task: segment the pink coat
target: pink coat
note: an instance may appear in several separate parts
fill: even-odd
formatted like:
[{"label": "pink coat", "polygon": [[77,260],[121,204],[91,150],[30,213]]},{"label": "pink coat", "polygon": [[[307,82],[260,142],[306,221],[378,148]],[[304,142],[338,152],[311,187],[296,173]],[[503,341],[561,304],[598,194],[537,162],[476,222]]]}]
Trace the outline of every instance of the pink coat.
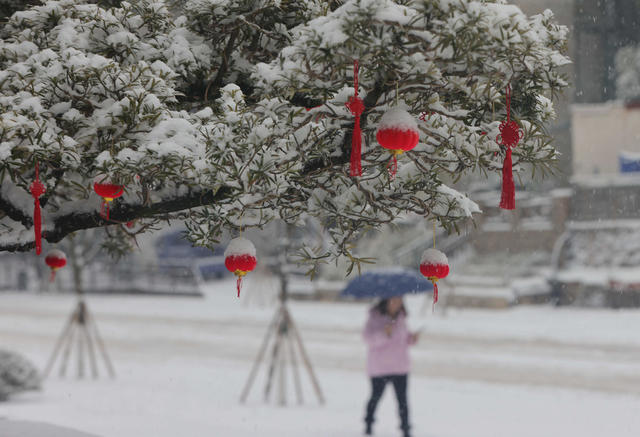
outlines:
[{"label": "pink coat", "polygon": [[[363,334],[364,339],[368,346],[367,363],[367,370],[370,377],[400,374],[404,374],[408,373],[410,369],[409,348],[414,342],[407,328],[405,315],[402,313],[398,315],[394,322],[389,315],[383,315],[375,309],[371,309],[369,313],[369,317],[364,329]],[[392,324],[393,327],[391,336],[387,336],[385,329],[385,324]]]}]

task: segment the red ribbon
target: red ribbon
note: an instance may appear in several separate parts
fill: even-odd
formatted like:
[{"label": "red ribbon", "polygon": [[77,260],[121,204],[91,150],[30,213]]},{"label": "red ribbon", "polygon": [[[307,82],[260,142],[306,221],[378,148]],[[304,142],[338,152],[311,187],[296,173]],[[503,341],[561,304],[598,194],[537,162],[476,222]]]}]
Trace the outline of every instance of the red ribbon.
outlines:
[{"label": "red ribbon", "polygon": [[350,167],[350,176],[362,176],[361,157],[362,137],[360,123],[360,117],[366,108],[363,101],[358,95],[358,80],[359,64],[358,60],[354,60],[354,89],[355,93],[345,105],[356,118],[352,136],[352,145]]},{"label": "red ribbon", "polygon": [[35,175],[35,179],[30,186],[30,191],[34,199],[34,210],[33,219],[35,239],[35,244],[36,254],[40,255],[42,250],[41,235],[41,224],[42,220],[41,215],[41,211],[39,197],[45,194],[46,188],[39,178],[39,163],[36,161]]}]

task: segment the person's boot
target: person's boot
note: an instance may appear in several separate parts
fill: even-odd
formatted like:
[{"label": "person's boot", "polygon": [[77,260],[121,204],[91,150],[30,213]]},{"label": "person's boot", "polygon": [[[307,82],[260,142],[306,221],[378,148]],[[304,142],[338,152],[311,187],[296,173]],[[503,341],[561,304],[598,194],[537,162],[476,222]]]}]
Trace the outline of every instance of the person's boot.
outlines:
[{"label": "person's boot", "polygon": [[403,437],[411,437],[410,429],[407,427],[402,427]]},{"label": "person's boot", "polygon": [[372,423],[370,422],[366,422],[365,425],[365,435],[372,435]]}]

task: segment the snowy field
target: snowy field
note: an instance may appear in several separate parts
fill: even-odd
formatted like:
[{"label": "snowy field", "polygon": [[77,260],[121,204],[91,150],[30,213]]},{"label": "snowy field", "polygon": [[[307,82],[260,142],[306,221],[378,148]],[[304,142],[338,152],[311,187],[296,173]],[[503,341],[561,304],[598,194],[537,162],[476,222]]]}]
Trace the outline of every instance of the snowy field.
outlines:
[{"label": "snowy field", "polygon": [[[45,382],[43,391],[23,394],[0,406],[0,437],[3,419],[41,421],[86,431],[104,437],[140,437],[261,436],[350,437],[362,435],[363,408],[369,387],[364,372],[365,350],[359,335],[366,313],[366,305],[296,302],[290,305],[320,379],[327,403],[319,407],[304,373],[305,405],[296,405],[292,381],[288,380],[288,407],[263,402],[264,367],[245,406],[237,401],[274,310],[274,305],[258,305],[249,280],[242,300],[235,299],[233,282],[216,283],[206,290],[206,298],[90,296],[88,300],[116,367],[117,378],[109,381],[102,367],[100,380],[76,380],[74,359],[67,378],[61,379],[56,372]],[[408,299],[411,327],[426,326],[421,343],[412,351],[414,370],[410,380],[410,405],[415,437],[637,437],[640,433],[640,311],[624,311],[539,308],[521,308],[503,311],[448,311],[444,314],[420,314],[423,296]],[[0,347],[19,351],[43,368],[74,301],[72,296],[13,294],[0,294]],[[381,403],[374,435],[385,437],[398,436],[395,401],[388,390]]]}]

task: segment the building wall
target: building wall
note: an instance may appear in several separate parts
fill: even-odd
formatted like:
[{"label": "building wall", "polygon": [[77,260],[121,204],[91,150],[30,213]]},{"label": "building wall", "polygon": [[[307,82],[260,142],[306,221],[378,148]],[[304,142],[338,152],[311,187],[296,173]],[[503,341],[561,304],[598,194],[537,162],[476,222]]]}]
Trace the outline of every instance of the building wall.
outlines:
[{"label": "building wall", "polygon": [[[504,211],[498,208],[493,201],[479,202],[484,214],[476,216],[477,231],[473,233],[471,240],[476,253],[493,253],[497,252],[518,253],[538,251],[551,252],[556,240],[565,231],[565,224],[569,215],[569,206],[573,190],[563,189],[553,191],[543,196],[529,196],[524,193],[516,198],[516,209],[512,211]],[[499,198],[500,193],[494,193]]]},{"label": "building wall", "polygon": [[573,143],[573,174],[578,177],[596,174],[619,174],[619,153],[624,152],[640,153],[640,109],[634,108],[626,108],[621,102],[611,102],[598,104],[582,104],[572,105]]}]

